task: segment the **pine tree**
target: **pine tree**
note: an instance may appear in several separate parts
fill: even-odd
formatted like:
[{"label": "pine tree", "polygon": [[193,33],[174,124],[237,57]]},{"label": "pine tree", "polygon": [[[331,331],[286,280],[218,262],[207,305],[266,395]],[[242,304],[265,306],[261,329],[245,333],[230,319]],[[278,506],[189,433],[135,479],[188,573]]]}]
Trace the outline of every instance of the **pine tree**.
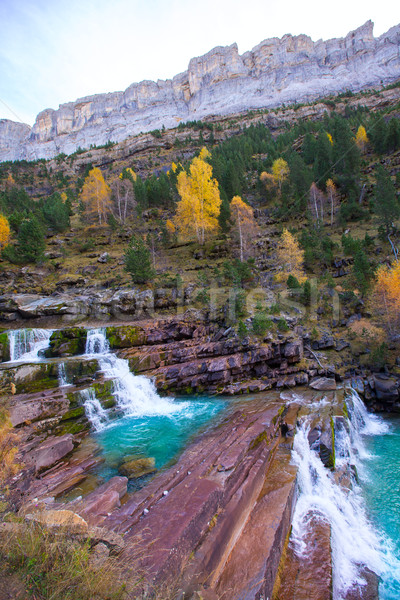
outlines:
[{"label": "pine tree", "polygon": [[124,257],[125,265],[125,270],[130,273],[133,283],[145,283],[153,278],[155,273],[152,267],[152,263],[150,251],[141,237],[133,236],[129,247]]},{"label": "pine tree", "polygon": [[390,235],[390,230],[394,221],[400,217],[400,208],[395,189],[389,175],[383,167],[379,164],[377,171],[377,177],[374,195],[374,211],[376,214],[380,223],[385,229],[386,235]]},{"label": "pine tree", "polygon": [[35,215],[30,218],[23,221],[20,225],[17,242],[17,253],[22,259],[28,262],[38,262],[43,258],[45,247],[44,235],[42,227]]}]

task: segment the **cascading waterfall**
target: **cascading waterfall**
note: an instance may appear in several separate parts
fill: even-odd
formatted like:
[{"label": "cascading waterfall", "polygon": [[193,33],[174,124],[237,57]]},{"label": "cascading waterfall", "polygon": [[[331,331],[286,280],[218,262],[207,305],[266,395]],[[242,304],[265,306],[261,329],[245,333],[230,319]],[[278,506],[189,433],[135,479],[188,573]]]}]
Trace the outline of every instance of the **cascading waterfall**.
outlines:
[{"label": "cascading waterfall", "polygon": [[[333,569],[333,600],[343,600],[348,590],[355,586],[363,587],[366,583],[362,573],[366,567],[380,575],[399,567],[399,563],[395,557],[391,555],[386,542],[374,529],[367,516],[366,507],[360,487],[353,477],[351,489],[347,489],[337,484],[332,473],[326,469],[316,451],[310,448],[308,437],[311,425],[306,417],[295,436],[293,452],[293,459],[298,467],[299,495],[294,514],[291,542],[299,556],[305,556],[307,551],[307,532],[312,516],[318,516],[330,525]],[[340,426],[335,429],[335,446],[338,468],[355,466],[357,470],[362,468],[362,460],[368,459],[362,436],[383,433],[387,427],[381,419],[368,413],[357,393],[352,390],[347,402],[350,419],[348,423],[340,420]]]},{"label": "cascading waterfall", "polygon": [[59,387],[65,387],[71,385],[68,381],[64,362],[58,364],[58,377]]},{"label": "cascading waterfall", "polygon": [[113,395],[116,399],[117,409],[127,416],[169,415],[185,409],[186,403],[175,403],[169,399],[159,397],[153,382],[145,376],[135,376],[130,371],[128,361],[117,357],[109,351],[109,346],[104,330],[100,329],[88,330],[85,351],[86,356],[96,357],[100,367],[106,378],[113,380]]},{"label": "cascading waterfall", "polygon": [[10,358],[10,362],[31,362],[41,360],[40,351],[45,349],[48,347],[51,335],[54,331],[45,329],[20,329],[18,330],[12,330],[8,332]]},{"label": "cascading waterfall", "polygon": [[93,427],[95,431],[102,431],[106,427],[109,422],[107,412],[102,406],[99,400],[96,396],[94,388],[87,388],[87,389],[80,391],[81,400],[83,401],[83,405],[85,409],[86,414]]}]

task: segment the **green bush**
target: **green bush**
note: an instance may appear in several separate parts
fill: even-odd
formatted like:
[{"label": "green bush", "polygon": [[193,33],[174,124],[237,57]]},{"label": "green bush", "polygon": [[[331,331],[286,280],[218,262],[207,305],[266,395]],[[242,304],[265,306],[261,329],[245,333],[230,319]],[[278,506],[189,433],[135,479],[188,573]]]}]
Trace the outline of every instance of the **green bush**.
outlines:
[{"label": "green bush", "polygon": [[252,323],[252,327],[254,334],[263,337],[268,330],[272,329],[273,325],[272,320],[263,312],[258,312],[253,316]]},{"label": "green bush", "polygon": [[289,327],[285,319],[283,317],[279,319],[277,325],[279,331],[283,332],[287,332],[289,329]]}]

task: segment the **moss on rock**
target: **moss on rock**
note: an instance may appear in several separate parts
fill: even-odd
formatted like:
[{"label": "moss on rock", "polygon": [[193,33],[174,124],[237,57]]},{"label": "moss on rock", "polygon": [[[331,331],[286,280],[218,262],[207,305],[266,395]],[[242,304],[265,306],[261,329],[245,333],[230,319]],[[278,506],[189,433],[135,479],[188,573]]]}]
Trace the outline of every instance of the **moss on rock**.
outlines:
[{"label": "moss on rock", "polygon": [[107,327],[106,330],[107,339],[111,349],[120,349],[143,345],[147,339],[144,331],[142,328],[134,326],[117,326],[115,327]]}]

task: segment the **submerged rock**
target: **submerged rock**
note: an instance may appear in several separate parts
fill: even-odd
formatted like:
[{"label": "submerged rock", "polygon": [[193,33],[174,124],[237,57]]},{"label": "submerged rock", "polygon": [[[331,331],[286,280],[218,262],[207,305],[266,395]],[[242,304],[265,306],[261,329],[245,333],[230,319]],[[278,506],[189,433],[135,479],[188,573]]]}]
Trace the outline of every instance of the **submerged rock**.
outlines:
[{"label": "submerged rock", "polygon": [[158,471],[155,467],[155,459],[151,457],[144,457],[130,460],[123,463],[119,468],[119,472],[130,479],[135,479],[143,476]]}]

